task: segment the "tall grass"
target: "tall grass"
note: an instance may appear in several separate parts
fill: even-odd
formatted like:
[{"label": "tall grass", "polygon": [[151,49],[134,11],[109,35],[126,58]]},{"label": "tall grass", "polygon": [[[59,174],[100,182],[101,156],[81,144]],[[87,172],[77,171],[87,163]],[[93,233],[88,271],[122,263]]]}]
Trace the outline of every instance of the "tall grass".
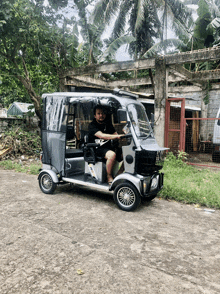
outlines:
[{"label": "tall grass", "polygon": [[176,158],[172,153],[168,153],[165,160],[162,172],[164,172],[164,187],[160,193],[160,196],[166,199],[174,199],[174,200],[192,204],[192,203],[199,204],[203,206],[211,207],[220,208],[220,172],[214,172],[207,169],[200,170],[195,167],[190,166],[183,162],[181,158]]},{"label": "tall grass", "polygon": [[0,167],[1,165],[4,169],[11,170],[15,170],[17,172],[29,173],[30,174],[37,175],[39,172],[40,167],[41,169],[41,163],[37,164],[30,164],[29,166],[25,166],[21,164],[14,162],[10,160],[3,160],[5,161],[0,161]]}]

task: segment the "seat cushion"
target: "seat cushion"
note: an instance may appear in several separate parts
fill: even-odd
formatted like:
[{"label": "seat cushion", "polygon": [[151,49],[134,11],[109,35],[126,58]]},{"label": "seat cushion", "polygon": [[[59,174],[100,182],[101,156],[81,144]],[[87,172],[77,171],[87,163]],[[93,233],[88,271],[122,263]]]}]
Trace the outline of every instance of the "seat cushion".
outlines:
[{"label": "seat cushion", "polygon": [[66,152],[65,157],[68,158],[72,158],[81,157],[85,156],[83,154],[83,150],[79,149],[66,149]]}]

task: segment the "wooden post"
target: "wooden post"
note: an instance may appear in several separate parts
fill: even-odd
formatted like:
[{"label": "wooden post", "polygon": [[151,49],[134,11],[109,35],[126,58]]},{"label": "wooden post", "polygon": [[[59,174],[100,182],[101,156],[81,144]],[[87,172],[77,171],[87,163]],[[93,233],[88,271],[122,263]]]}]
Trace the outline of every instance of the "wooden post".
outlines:
[{"label": "wooden post", "polygon": [[159,146],[163,147],[164,145],[164,141],[165,135],[164,137],[165,127],[165,104],[168,94],[168,72],[166,68],[166,63],[164,58],[159,58],[155,60],[155,109],[154,107],[155,120],[154,129],[155,133],[155,137]]}]

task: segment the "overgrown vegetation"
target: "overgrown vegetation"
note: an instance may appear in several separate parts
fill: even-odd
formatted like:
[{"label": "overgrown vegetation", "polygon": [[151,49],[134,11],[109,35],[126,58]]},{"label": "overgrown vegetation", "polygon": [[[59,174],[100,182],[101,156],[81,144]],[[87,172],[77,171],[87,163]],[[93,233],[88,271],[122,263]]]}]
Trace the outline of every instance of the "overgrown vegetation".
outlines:
[{"label": "overgrown vegetation", "polygon": [[10,153],[8,153],[8,155],[12,155],[16,157],[23,154],[30,155],[39,155],[41,150],[41,139],[36,130],[32,130],[24,129],[20,127],[15,127],[10,129],[3,134],[1,136],[1,144],[0,149],[12,148],[11,149]]},{"label": "overgrown vegetation", "polygon": [[21,128],[17,126],[10,129],[3,134],[1,134],[0,152],[8,149],[7,153],[2,157],[0,159],[0,167],[9,170],[14,170],[18,172],[28,173],[32,174],[37,175],[41,166],[40,158],[41,144],[41,139],[36,129]]},{"label": "overgrown vegetation", "polygon": [[194,204],[198,204],[202,206],[220,208],[220,184],[219,180],[220,172],[212,172],[208,169],[198,170],[197,168],[187,165],[187,163],[182,160],[185,155],[181,154],[177,157],[172,153],[168,153],[164,162],[163,171],[165,175],[165,180],[164,187],[160,194],[160,196],[166,199],[171,199],[185,203]]}]

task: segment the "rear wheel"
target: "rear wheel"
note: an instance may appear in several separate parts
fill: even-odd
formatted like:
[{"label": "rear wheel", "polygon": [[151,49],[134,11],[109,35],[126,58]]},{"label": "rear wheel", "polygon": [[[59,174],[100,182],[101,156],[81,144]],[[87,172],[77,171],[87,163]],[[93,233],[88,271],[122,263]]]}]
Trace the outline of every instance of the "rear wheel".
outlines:
[{"label": "rear wheel", "polygon": [[39,183],[40,189],[41,189],[43,193],[47,194],[51,194],[55,191],[57,184],[53,182],[52,176],[47,173],[48,172],[44,172],[39,175]]},{"label": "rear wheel", "polygon": [[119,184],[114,191],[114,195],[113,195],[115,203],[117,204],[119,208],[125,211],[132,211],[136,209],[140,203],[141,201],[141,197],[139,192],[138,191],[132,184],[128,183],[121,183],[123,184]]}]

